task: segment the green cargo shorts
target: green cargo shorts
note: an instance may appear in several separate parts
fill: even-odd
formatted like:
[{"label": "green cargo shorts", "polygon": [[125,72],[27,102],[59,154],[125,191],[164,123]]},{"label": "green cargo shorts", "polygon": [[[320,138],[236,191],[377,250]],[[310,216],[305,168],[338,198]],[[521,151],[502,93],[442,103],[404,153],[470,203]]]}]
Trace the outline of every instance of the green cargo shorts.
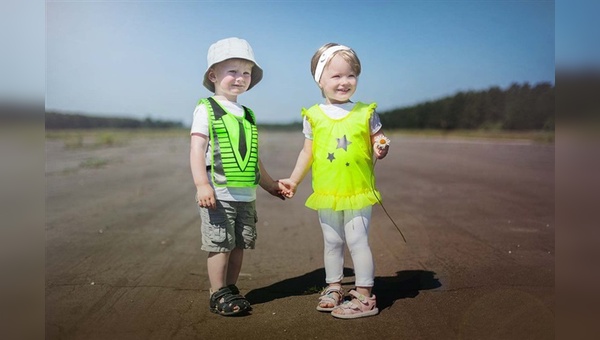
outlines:
[{"label": "green cargo shorts", "polygon": [[257,215],[255,207],[255,201],[247,202],[241,202],[223,201],[217,200],[216,204],[217,208],[214,210],[198,207],[201,219],[202,243],[201,249],[210,252],[228,252],[232,250],[236,247],[244,249],[254,249],[257,237],[256,225],[257,219]]}]

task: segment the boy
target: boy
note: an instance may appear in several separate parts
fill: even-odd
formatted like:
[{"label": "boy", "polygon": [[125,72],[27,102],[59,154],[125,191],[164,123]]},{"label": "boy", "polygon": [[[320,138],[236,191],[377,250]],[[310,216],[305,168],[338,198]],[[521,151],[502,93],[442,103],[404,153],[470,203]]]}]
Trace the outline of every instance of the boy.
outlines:
[{"label": "boy", "polygon": [[255,208],[256,184],[273,195],[282,198],[285,187],[272,179],[262,165],[258,156],[258,137],[255,116],[251,110],[237,103],[237,97],[257,84],[262,78],[263,71],[255,60],[251,46],[244,39],[228,38],[219,41],[210,46],[207,57],[208,67],[205,73],[203,84],[214,96],[200,100],[195,109],[191,132],[190,162],[193,179],[197,189],[196,197],[202,222],[202,249],[208,252],[207,267],[210,284],[210,310],[221,315],[236,315],[251,310],[249,302],[240,294],[236,284],[241,269],[244,249],[255,248],[257,218]]}]

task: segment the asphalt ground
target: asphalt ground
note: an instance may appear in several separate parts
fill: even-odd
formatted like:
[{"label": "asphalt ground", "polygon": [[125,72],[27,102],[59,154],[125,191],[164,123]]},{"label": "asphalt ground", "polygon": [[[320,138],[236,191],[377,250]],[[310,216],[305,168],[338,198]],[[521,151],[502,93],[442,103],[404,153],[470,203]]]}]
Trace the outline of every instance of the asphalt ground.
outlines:
[{"label": "asphalt ground", "polygon": [[[49,339],[357,339],[555,339],[555,245],[554,146],[526,141],[394,136],[389,156],[376,164],[377,185],[383,197],[383,206],[374,206],[370,242],[376,265],[375,292],[380,312],[376,317],[342,321],[315,310],[319,288],[325,286],[322,253],[322,237],[315,212],[304,207],[304,200],[310,193],[310,176],[302,183],[295,198],[283,202],[258,189],[257,205],[259,219],[257,249],[247,251],[238,285],[254,307],[250,315],[239,317],[223,317],[209,312],[205,253],[200,250],[200,220],[194,203],[194,188],[189,169],[189,138],[138,138],[113,147],[68,149],[60,140],[46,140],[46,173],[45,335]],[[289,176],[304,138],[299,132],[263,132],[261,136],[261,159],[274,179]],[[344,284],[347,289],[353,288],[352,261],[347,255]],[[405,243],[394,222],[407,239]]]}]

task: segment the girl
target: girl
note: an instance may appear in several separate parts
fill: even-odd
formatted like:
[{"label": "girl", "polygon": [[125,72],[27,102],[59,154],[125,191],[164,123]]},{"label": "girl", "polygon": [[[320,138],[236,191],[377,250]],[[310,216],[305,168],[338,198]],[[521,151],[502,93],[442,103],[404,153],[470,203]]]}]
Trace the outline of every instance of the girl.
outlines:
[{"label": "girl", "polygon": [[[385,158],[389,149],[389,139],[382,133],[380,120],[375,111],[376,105],[350,101],[355,92],[361,69],[360,61],[352,49],[338,44],[328,43],[321,47],[314,55],[311,62],[311,72],[326,102],[302,110],[305,141],[290,178],[279,181],[289,188],[288,198],[292,196],[312,165],[313,192],[306,202],[306,206],[317,211],[324,238],[324,261],[327,286],[322,293],[316,310],[330,312],[335,318],[358,318],[377,314],[376,297],[372,293],[374,282],[374,263],[368,240],[372,205],[380,201],[380,194],[375,188],[373,154],[378,159]],[[352,299],[343,303],[344,295],[342,288],[344,252],[344,243],[348,246],[354,266],[356,279],[356,289],[349,292]]]}]

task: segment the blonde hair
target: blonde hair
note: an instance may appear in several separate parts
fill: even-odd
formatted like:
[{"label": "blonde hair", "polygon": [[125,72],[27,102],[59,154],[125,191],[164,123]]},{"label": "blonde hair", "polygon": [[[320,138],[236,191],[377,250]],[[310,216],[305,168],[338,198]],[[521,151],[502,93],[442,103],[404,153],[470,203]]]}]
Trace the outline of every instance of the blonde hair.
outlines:
[{"label": "blonde hair", "polygon": [[[351,50],[342,50],[334,52],[332,56],[339,55],[347,62],[349,63],[352,69],[356,74],[357,78],[360,74],[361,70],[361,64],[359,59],[354,50],[350,49]],[[315,76],[316,67],[320,58],[324,51],[331,47],[341,45],[336,43],[327,43],[319,48],[312,57],[311,62],[311,73],[314,79]],[[325,67],[327,67],[331,60],[330,58]]]}]

